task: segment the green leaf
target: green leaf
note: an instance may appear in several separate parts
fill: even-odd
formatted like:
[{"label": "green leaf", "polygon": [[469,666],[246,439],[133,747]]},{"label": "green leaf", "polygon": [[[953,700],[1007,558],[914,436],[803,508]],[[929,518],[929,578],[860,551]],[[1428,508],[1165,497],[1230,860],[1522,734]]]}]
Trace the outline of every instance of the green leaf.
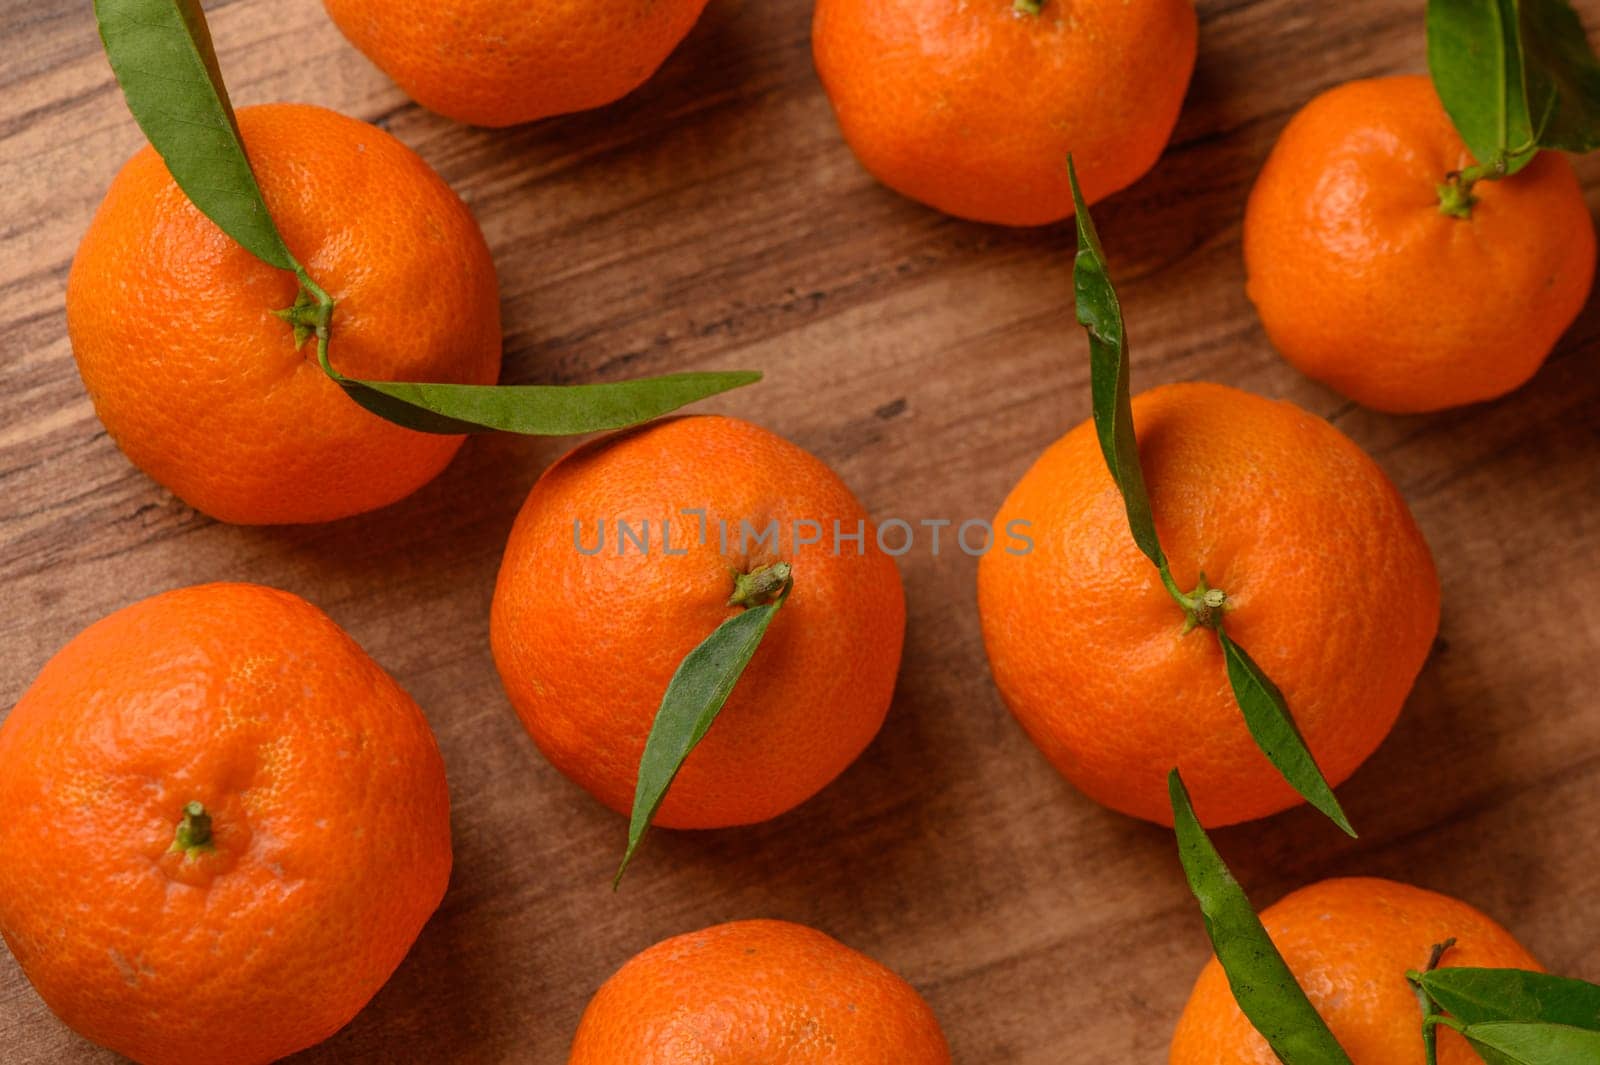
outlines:
[{"label": "green leaf", "polygon": [[761,380],[761,373],[748,371],[682,373],[610,383],[575,385],[469,385],[367,381],[348,378],[329,370],[350,397],[365,408],[390,421],[418,431],[445,434],[473,433],[496,430],[531,435],[573,435],[622,428],[647,421],[699,400]]},{"label": "green leaf", "polygon": [[1240,1009],[1281,1061],[1289,1065],[1351,1065],[1350,1059],[1311,1003],[1273,943],[1246,896],[1199,823],[1178,769],[1169,775],[1169,789],[1180,856],[1190,886],[1201,907],[1208,934]]},{"label": "green leaf", "polygon": [[1156,530],[1139,459],[1131,412],[1130,373],[1124,322],[1120,304],[1108,273],[1104,253],[1079,185],[1074,165],[1069,155],[1068,172],[1076,213],[1078,248],[1073,269],[1077,319],[1087,330],[1090,352],[1093,419],[1103,457],[1122,496],[1133,538],[1142,552],[1161,570],[1167,566]]},{"label": "green leaf", "polygon": [[725,621],[683,659],[667,687],[641,757],[626,849],[613,883],[617,887],[684,761],[711,728],[792,587],[788,563],[777,563],[771,568],[777,572],[782,585],[773,601],[749,607]]},{"label": "green leaf", "polygon": [[1523,970],[1463,967],[1435,969],[1419,976],[1423,990],[1443,1009],[1456,1019],[1468,1025],[1500,1021],[1541,1022],[1600,1032],[1600,987],[1580,980]]},{"label": "green leaf", "polygon": [[1527,100],[1537,147],[1583,153],[1600,147],[1600,67],[1577,12],[1564,0],[1521,0],[1519,5]]},{"label": "green leaf", "polygon": [[1547,1023],[1497,1021],[1465,1026],[1459,1030],[1488,1065],[1593,1065],[1600,1060],[1600,1032]]},{"label": "green leaf", "polygon": [[1353,838],[1356,834],[1305,742],[1290,713],[1281,691],[1241,647],[1230,638],[1221,626],[1216,631],[1224,654],[1229,681],[1250,733],[1261,750],[1282,775],[1304,798]]},{"label": "green leaf", "polygon": [[233,239],[264,262],[287,271],[298,268],[267,210],[247,157],[222,78],[203,12],[197,0],[96,0],[94,7],[105,51],[134,117],[190,201]]},{"label": "green leaf", "polygon": [[1525,165],[1533,153],[1513,155],[1516,150],[1530,147],[1535,139],[1526,96],[1516,0],[1429,0],[1426,19],[1428,63],[1434,86],[1445,109],[1477,163],[1488,166],[1505,159],[1508,174]]}]

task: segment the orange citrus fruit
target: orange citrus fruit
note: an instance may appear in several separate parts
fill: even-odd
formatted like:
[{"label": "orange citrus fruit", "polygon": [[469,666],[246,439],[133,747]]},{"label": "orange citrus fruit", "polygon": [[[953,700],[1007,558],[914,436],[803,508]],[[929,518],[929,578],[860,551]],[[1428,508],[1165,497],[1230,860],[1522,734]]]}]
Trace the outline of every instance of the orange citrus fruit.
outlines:
[{"label": "orange citrus fruit", "polygon": [[147,1065],[247,1065],[269,1062],[321,1041],[347,1023],[389,978],[444,895],[451,866],[449,803],[443,763],[429,726],[414,701],[327,616],[295,595],[249,584],[214,584],[169,591],[120,610],[84,630],[49,661],[0,727],[0,931],[21,968],[52,1010],[79,1034]]},{"label": "orange citrus fruit", "polygon": [[1031,14],[1014,0],[929,3],[924,0],[816,0],[813,27],[814,60],[847,142],[869,173],[900,193],[961,218],[1011,225],[1037,225],[1064,219],[1074,212],[1064,168],[1071,152],[1088,202],[1092,203],[1133,183],[1156,163],[1174,128],[1197,54],[1197,15],[1190,0],[1042,0]]},{"label": "orange citrus fruit", "polygon": [[951,1054],[932,1010],[908,983],[876,961],[813,929],[783,921],[757,920],[724,924],[665,940],[633,957],[598,990],[583,1016],[567,1063],[574,1065],[949,1065]]},{"label": "orange citrus fruit", "polygon": [[[224,521],[253,524],[325,521],[371,510],[404,497],[440,473],[464,439],[405,430],[357,406],[317,364],[314,341],[296,347],[293,328],[273,313],[293,305],[299,284],[291,273],[266,265],[234,242],[188,201],[153,148],[145,147],[118,174],[77,251],[65,296],[69,331],[81,378],[109,435],[136,465],[193,507]],[[291,252],[335,300],[330,351],[335,368],[354,378],[492,384],[499,374],[501,333],[495,271],[484,239],[466,206],[422,160],[388,133],[330,111],[304,105],[264,105],[239,111],[239,126],[267,205]]]},{"label": "orange citrus fruit", "polygon": [[1498,397],[1532,377],[1586,302],[1594,275],[1596,247],[1592,222],[1572,165],[1558,152],[1542,152],[1509,179],[1476,181],[1468,217],[1442,213],[1438,188],[1448,175],[1473,163],[1426,77],[1403,76],[1349,82],[1321,94],[1297,114],[1281,135],[1250,194],[1243,227],[1248,290],[1273,345],[1298,369],[1361,404],[1387,412],[1424,412]]},{"label": "orange citrus fruit", "polygon": [[[1158,387],[1133,399],[1133,417],[1155,522],[1177,583],[1186,592],[1204,580],[1226,594],[1225,629],[1280,687],[1308,746],[1331,784],[1345,780],[1386,737],[1432,645],[1439,618],[1439,586],[1430,551],[1394,485],[1358,447],[1326,422],[1293,406],[1209,383]],[[1131,537],[1121,498],[1101,457],[1093,424],[1086,421],[1051,446],[1022,478],[1000,509],[995,528],[1027,530],[1033,550],[993,550],[980,561],[978,593],[982,627],[992,672],[1007,705],[1053,764],[1076,786],[1104,806],[1171,825],[1166,778],[1180,767],[1204,824],[1223,825],[1264,817],[1301,801],[1252,741],[1230,686],[1218,640],[1204,628],[1184,632],[1185,617]]]},{"label": "orange citrus fruit", "polygon": [[[684,656],[741,607],[729,605],[737,576],[785,562],[792,566],[793,587],[720,715],[682,767],[654,822],[665,827],[706,828],[758,822],[781,814],[815,794],[848,766],[874,737],[886,715],[898,669],[905,622],[904,596],[894,559],[879,550],[865,510],[828,466],[795,445],[749,423],[725,417],[687,417],[661,421],[579,447],[553,465],[532,488],[510,536],[495,589],[491,625],[494,658],[511,701],[538,746],[555,766],[615,811],[631,809],[640,758],[667,685]],[[835,522],[847,538],[835,550]]]},{"label": "orange citrus fruit", "polygon": [[696,23],[707,0],[631,0],[599,6],[568,0],[541,0],[535,11],[493,0],[324,0],[325,9],[347,38],[418,103],[451,119],[495,128],[598,107],[623,97],[650,78]]},{"label": "orange citrus fruit", "polygon": [[[1434,946],[1455,938],[1455,945],[1442,955],[1441,966],[1508,968],[1542,971],[1538,963],[1500,926],[1470,905],[1437,893],[1386,880],[1355,878],[1322,881],[1293,893],[1261,914],[1261,920],[1295,977],[1355,1065],[1424,1065],[1420,1004],[1406,973],[1425,969]],[[1278,1059],[1239,1009],[1220,964],[1212,957],[1198,979],[1172,1040],[1168,1065],[1275,1065]],[[1440,1027],[1438,1065],[1483,1065],[1459,1034]]]}]

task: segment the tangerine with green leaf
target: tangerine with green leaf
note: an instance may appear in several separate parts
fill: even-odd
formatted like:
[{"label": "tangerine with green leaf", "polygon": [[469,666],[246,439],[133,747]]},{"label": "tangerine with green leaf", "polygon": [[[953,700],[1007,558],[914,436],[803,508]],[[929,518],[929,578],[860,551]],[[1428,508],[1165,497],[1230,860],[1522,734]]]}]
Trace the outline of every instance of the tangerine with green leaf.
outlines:
[{"label": "tangerine with green leaf", "polygon": [[[223,521],[248,524],[319,522],[349,516],[396,502],[428,482],[447,465],[465,438],[405,429],[359,407],[319,366],[314,343],[280,314],[296,304],[299,284],[293,273],[267,265],[231,239],[189,201],[153,148],[144,147],[119,172],[77,251],[67,285],[67,322],[77,365],[101,422],[131,461],[191,506]],[[334,300],[332,357],[335,368],[353,378],[493,385],[500,371],[501,339],[497,282],[490,252],[468,208],[422,159],[383,130],[322,108],[280,104],[243,108],[237,122],[267,206],[292,253]]]},{"label": "tangerine with green leaf", "polygon": [[1018,226],[1046,224],[1071,216],[1074,204],[1061,175],[1065,158],[1073,153],[1090,203],[1130,186],[1154,165],[1172,134],[1196,59],[1198,18],[1190,0],[974,0],[964,3],[929,3],[924,0],[817,0],[812,34],[815,63],[847,142],[870,174],[898,192],[960,218]]},{"label": "tangerine with green leaf", "polygon": [[212,584],[166,592],[119,610],[80,633],[49,661],[0,726],[0,931],[20,967],[53,1012],[82,1035],[146,1065],[261,1065],[320,1042],[346,1024],[388,980],[443,897],[451,868],[449,801],[443,761],[428,724],[413,700],[325,614],[293,594],[249,584]]},{"label": "tangerine with green leaf", "polygon": [[[1323,881],[1297,891],[1260,913],[1262,924],[1307,996],[1355,1065],[1425,1065],[1421,1007],[1406,974],[1427,968],[1436,946],[1455,940],[1438,958],[1442,967],[1481,967],[1542,971],[1537,961],[1502,927],[1473,907],[1445,895],[1382,879],[1352,878]],[[1182,1015],[1170,1047],[1169,1065],[1274,1065],[1279,1060],[1238,1007],[1223,968],[1213,956],[1201,974]],[[1482,1060],[1458,1033],[1439,1028],[1438,1065],[1482,1065]]]},{"label": "tangerine with green leaf", "polygon": [[569,0],[542,0],[534,10],[493,0],[323,0],[327,12],[346,37],[418,103],[449,118],[479,126],[502,127],[607,105],[631,92],[650,78],[695,25],[707,0],[614,0],[600,5]]},{"label": "tangerine with green leaf", "polygon": [[[1211,590],[1209,612],[1279,687],[1306,743],[1330,785],[1348,778],[1388,734],[1432,645],[1439,619],[1439,586],[1431,553],[1400,494],[1376,464],[1334,426],[1294,406],[1214,384],[1177,384],[1152,389],[1132,399],[1132,419],[1155,524],[1179,588]],[[1204,824],[1226,825],[1271,815],[1302,801],[1253,741],[1229,681],[1219,642],[1191,625],[1131,536],[1122,497],[1103,459],[1092,422],[1084,422],[1050,447],[1023,476],[1001,507],[993,525],[1028,529],[1031,551],[992,550],[979,562],[979,612],[990,668],[1006,704],[1053,765],[1090,798],[1124,813],[1169,825],[1168,771],[1179,766]]]},{"label": "tangerine with green leaf", "polygon": [[712,828],[759,822],[782,814],[820,791],[863,751],[885,719],[898,671],[905,623],[904,596],[895,560],[878,548],[873,523],[849,489],[822,461],[770,432],[734,418],[703,416],[668,419],[598,440],[568,453],[540,477],[523,505],[506,547],[493,598],[491,637],[494,658],[510,700],[537,745],[554,766],[611,808],[627,814],[634,802],[642,755],[670,682],[688,653],[737,613],[770,600],[772,575],[792,576],[792,588],[708,732],[687,757],[654,819],[665,828]]},{"label": "tangerine with green leaf", "polygon": [[1274,346],[1299,370],[1365,406],[1386,412],[1424,412],[1492,399],[1521,386],[1537,371],[1587,301],[1595,270],[1596,246],[1593,224],[1572,164],[1558,152],[1540,152],[1515,173],[1500,179],[1461,180],[1476,164],[1426,77],[1396,76],[1350,82],[1328,90],[1305,106],[1283,130],[1250,194],[1244,221],[1244,250],[1249,295]]},{"label": "tangerine with green leaf", "polygon": [[567,1065],[950,1065],[952,1055],[931,1008],[911,985],[880,963],[815,930],[785,921],[753,920],[725,924],[666,940],[636,955],[602,986],[584,1012]]}]

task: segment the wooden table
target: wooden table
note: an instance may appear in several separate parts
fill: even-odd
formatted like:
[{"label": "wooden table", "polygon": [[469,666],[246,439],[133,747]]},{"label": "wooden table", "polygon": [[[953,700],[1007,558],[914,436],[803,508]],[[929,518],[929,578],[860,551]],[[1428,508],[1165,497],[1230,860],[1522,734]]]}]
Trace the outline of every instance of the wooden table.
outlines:
[{"label": "wooden table", "polygon": [[[0,707],[12,704],[50,654],[92,620],[152,592],[201,580],[248,579],[297,591],[329,610],[426,707],[451,771],[457,870],[448,897],[393,980],[347,1029],[297,1062],[560,1062],[588,996],[627,956],[663,937],[725,920],[772,915],[815,925],[883,960],[922,989],[942,1019],[960,1063],[1158,1062],[1207,947],[1167,832],[1100,810],[1057,777],[1007,714],[988,678],[976,621],[974,559],[920,549],[902,560],[910,613],[905,662],[889,724],[867,754],[824,794],[777,822],[733,832],[653,835],[619,896],[608,889],[625,826],[542,761],[505,702],[488,650],[488,606],[503,539],[527,489],[564,442],[479,437],[432,486],[384,512],[316,528],[257,529],[220,526],[183,506],[128,464],[96,422],[71,360],[61,308],[72,250],[117,166],[141,143],[105,65],[86,0],[0,0],[8,53],[0,79],[0,492]],[[953,221],[877,187],[843,146],[811,64],[804,0],[713,0],[700,26],[650,85],[613,108],[504,132],[473,131],[419,110],[341,39],[314,0],[233,0],[208,6],[236,103],[311,100],[379,123],[420,152],[459,190],[481,219],[501,272],[509,382],[566,382],[705,368],[763,368],[767,382],[707,404],[772,427],[828,460],[878,516],[987,517],[1045,444],[1088,414],[1085,344],[1071,317],[1071,228],[1016,232]],[[1251,180],[1289,114],[1317,91],[1347,78],[1423,69],[1422,0],[1330,4],[1202,2],[1202,57],[1172,147],[1148,179],[1096,210],[1132,325],[1135,386],[1204,378],[1290,399],[1333,420],[1375,456],[1403,489],[1437,554],[1445,591],[1441,638],[1395,734],[1340,794],[1364,836],[1352,844],[1305,809],[1217,836],[1259,903],[1323,876],[1376,873],[1469,898],[1509,926],[1555,971],[1600,980],[1600,449],[1599,296],[1532,384],[1502,402],[1429,417],[1387,417],[1356,408],[1294,372],[1272,352],[1243,293],[1239,219]],[[110,1059],[59,1024],[0,951],[0,1058],[13,1065]],[[1600,199],[1600,158],[1581,164],[1591,200]],[[1600,31],[1600,1],[1586,0],[1585,18]]]}]

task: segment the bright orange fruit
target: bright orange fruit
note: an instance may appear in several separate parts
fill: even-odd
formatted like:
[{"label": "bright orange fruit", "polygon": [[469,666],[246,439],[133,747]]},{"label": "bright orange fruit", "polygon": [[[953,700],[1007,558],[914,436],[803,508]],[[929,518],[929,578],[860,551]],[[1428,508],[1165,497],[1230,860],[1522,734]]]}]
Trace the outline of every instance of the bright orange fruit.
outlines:
[{"label": "bright orange fruit", "polygon": [[[1387,880],[1357,878],[1322,881],[1293,893],[1260,914],[1263,924],[1296,978],[1355,1065],[1424,1065],[1420,1004],[1405,974],[1426,968],[1433,946],[1454,937],[1456,944],[1442,956],[1442,967],[1491,967],[1542,971],[1539,965],[1502,927],[1469,905],[1440,894]],[[1275,1065],[1278,1059],[1240,1011],[1220,965],[1213,956],[1198,979],[1172,1041],[1168,1065]],[[1440,1027],[1438,1065],[1483,1065],[1459,1034]]]},{"label": "bright orange fruit", "polygon": [[951,1054],[933,1013],[913,987],[879,963],[820,932],[788,922],[761,920],[730,923],[665,940],[635,956],[603,985],[584,1012],[567,1065],[932,1065],[949,1065]]},{"label": "bright orange fruit", "polygon": [[1074,204],[1064,175],[1067,156],[1072,153],[1089,204],[1132,184],[1156,163],[1174,128],[1196,58],[1197,18],[1191,0],[1042,0],[1037,15],[1020,12],[1016,0],[929,3],[924,0],[817,0],[813,25],[814,60],[847,142],[869,172],[900,193],[958,217],[1011,225],[1040,225],[1072,216]]},{"label": "bright orange fruit", "polygon": [[[292,327],[272,312],[293,305],[298,286],[293,274],[265,265],[230,239],[187,200],[154,150],[146,146],[119,172],[79,248],[67,284],[66,309],[73,351],[94,407],[111,437],[136,465],[193,507],[224,521],[257,524],[327,521],[380,507],[408,495],[441,472],[464,438],[402,429],[357,406],[317,365],[314,341],[296,348]],[[337,302],[332,323],[332,363],[356,378],[493,384],[499,372],[501,341],[497,285],[490,253],[467,207],[419,157],[384,131],[324,109],[301,105],[264,105],[239,111],[239,126],[268,207],[292,253]]]},{"label": "bright orange fruit", "polygon": [[324,0],[325,9],[346,37],[418,103],[449,118],[476,125],[498,127],[599,107],[621,98],[648,80],[696,23],[707,0],[625,0],[597,6],[572,0],[540,0],[536,10],[495,0]]},{"label": "bright orange fruit", "polygon": [[[508,541],[494,596],[491,629],[494,657],[510,700],[541,750],[556,767],[617,812],[631,809],[640,758],[667,685],[684,656],[740,608],[728,605],[736,575],[785,561],[793,567],[793,588],[716,722],[685,762],[654,822],[665,827],[706,828],[758,822],[785,812],[818,792],[851,763],[876,734],[890,705],[906,622],[903,591],[894,559],[878,549],[867,513],[831,469],[802,449],[750,423],[723,417],[683,417],[607,437],[572,451],[544,473],[528,496]],[[648,538],[648,546],[620,537],[618,521]],[[835,551],[835,522],[846,537]]]},{"label": "bright orange fruit", "polygon": [[171,591],[124,608],[84,630],[50,660],[0,727],[0,931],[21,968],[53,1011],[80,1034],[147,1065],[257,1065],[320,1042],[348,1022],[389,978],[444,895],[451,866],[449,803],[443,761],[417,704],[326,615],[295,595],[249,584],[214,584]]},{"label": "bright orange fruit", "polygon": [[[1439,618],[1439,586],[1431,554],[1396,487],[1363,452],[1329,424],[1295,407],[1218,385],[1186,384],[1156,388],[1133,399],[1133,417],[1155,521],[1177,583],[1186,592],[1205,580],[1227,594],[1226,630],[1283,690],[1295,721],[1330,783],[1341,783],[1370,755],[1390,730],[1432,644]],[[979,563],[979,610],[992,673],[1008,706],[1053,764],[1081,790],[1104,806],[1171,825],[1166,775],[1180,767],[1204,824],[1225,825],[1266,816],[1302,801],[1255,746],[1231,689],[1218,641],[1204,628],[1183,633],[1184,615],[1131,537],[1122,501],[1099,451],[1093,423],[1086,421],[1049,447],[1013,490],[994,521],[998,531],[1019,522],[1034,542],[1033,551],[992,550]]]},{"label": "bright orange fruit", "polygon": [[1523,384],[1534,374],[1585,304],[1594,275],[1596,250],[1593,224],[1572,165],[1558,152],[1541,152],[1525,169],[1505,180],[1477,182],[1471,190],[1477,201],[1466,219],[1441,213],[1437,188],[1449,174],[1473,163],[1426,77],[1406,76],[1347,82],[1313,99],[1286,127],[1252,189],[1243,225],[1248,292],[1274,345],[1295,367],[1359,403],[1386,412],[1422,412],[1495,398]]}]

